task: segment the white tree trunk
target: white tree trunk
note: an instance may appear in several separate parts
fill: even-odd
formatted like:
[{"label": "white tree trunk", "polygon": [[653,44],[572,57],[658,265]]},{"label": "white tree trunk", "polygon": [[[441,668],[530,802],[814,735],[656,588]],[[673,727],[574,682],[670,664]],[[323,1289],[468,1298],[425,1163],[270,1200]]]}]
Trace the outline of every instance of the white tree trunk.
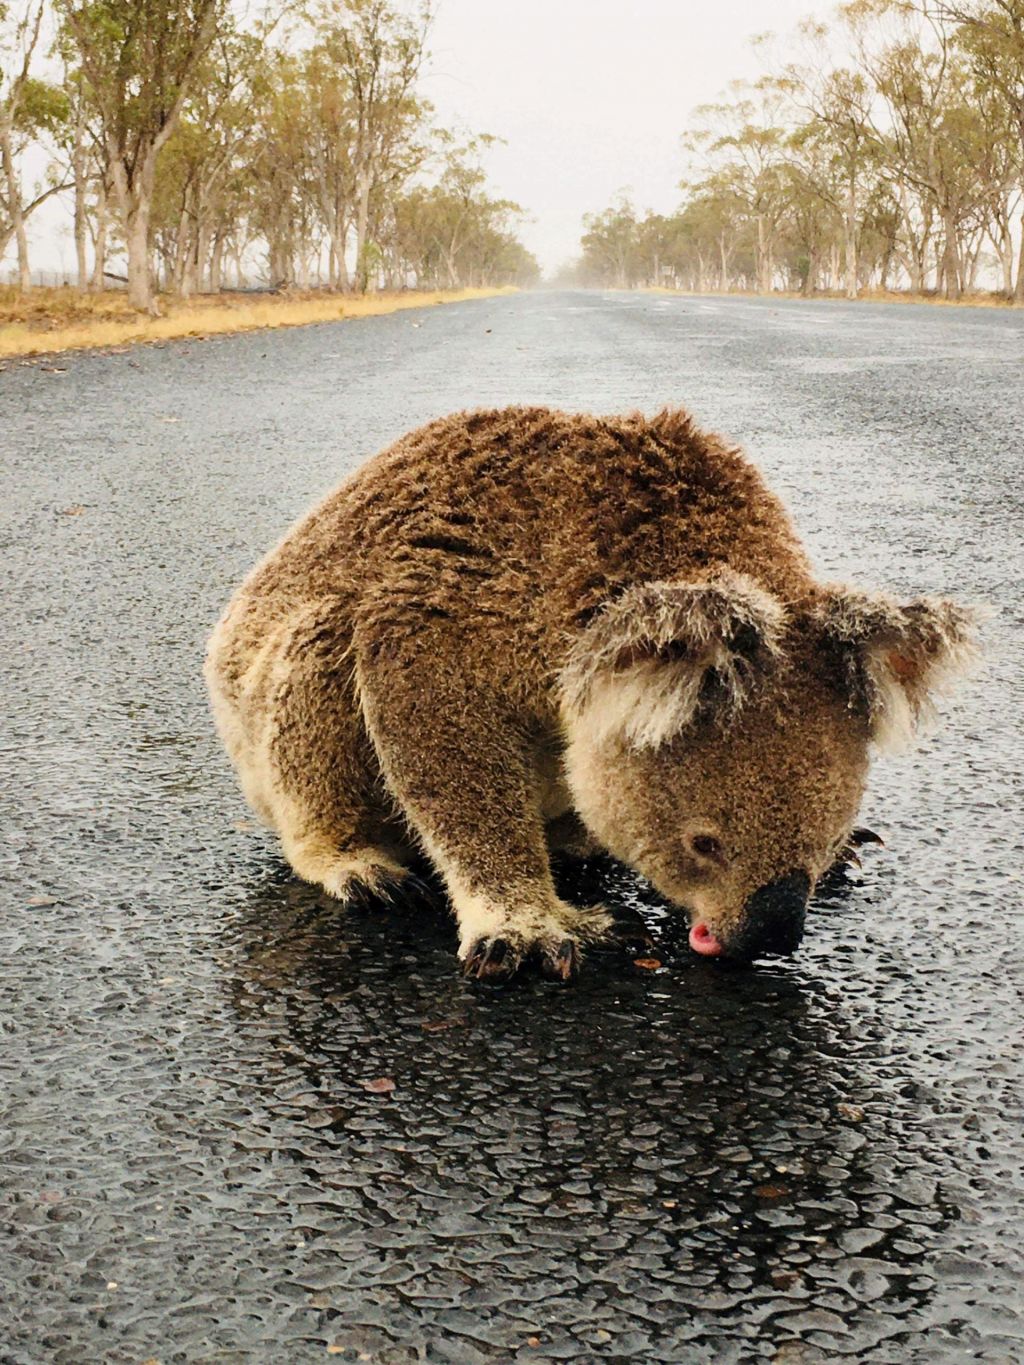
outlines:
[{"label": "white tree trunk", "polygon": [[105,285],[105,273],[109,212],[106,188],[101,180],[98,191],[95,218],[96,224],[93,243],[94,253],[93,273],[90,286],[93,292],[102,291]]},{"label": "white tree trunk", "polygon": [[26,228],[21,200],[21,188],[14,163],[10,128],[5,126],[0,129],[0,164],[7,190],[8,211],[17,248],[19,288],[26,292],[31,286],[31,279]]},{"label": "white tree trunk", "polygon": [[858,296],[859,289],[858,266],[856,186],[851,175],[847,198],[844,224],[845,234],[845,290],[847,298],[853,299]]},{"label": "white tree trunk", "polygon": [[75,138],[73,154],[74,200],[74,237],[76,253],[76,288],[79,293],[85,293],[89,286],[87,252],[88,225],[87,216],[87,184],[83,121],[80,106],[75,127]]},{"label": "white tree trunk", "polygon": [[369,202],[371,179],[369,167],[365,166],[359,171],[358,182],[358,202],[356,232],[356,256],[357,286],[360,292],[365,293],[368,287],[369,263],[367,258],[368,236]]},{"label": "white tree trunk", "polygon": [[150,277],[149,236],[150,207],[147,201],[135,202],[128,211],[126,225],[126,244],[128,256],[128,299],[132,306],[144,311],[151,312],[153,308],[152,286]]}]

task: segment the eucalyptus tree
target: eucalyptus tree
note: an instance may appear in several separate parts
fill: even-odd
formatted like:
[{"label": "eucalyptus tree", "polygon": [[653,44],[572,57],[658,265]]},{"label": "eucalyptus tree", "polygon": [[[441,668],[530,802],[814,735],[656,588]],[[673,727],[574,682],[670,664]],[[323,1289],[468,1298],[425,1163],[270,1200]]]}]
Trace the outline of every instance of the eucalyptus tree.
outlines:
[{"label": "eucalyptus tree", "polygon": [[167,281],[175,291],[187,295],[202,287],[220,272],[218,263],[232,230],[231,215],[238,203],[230,185],[256,136],[253,124],[253,85],[262,56],[261,36],[224,25],[210,45],[175,129],[158,156],[152,226],[164,260]]},{"label": "eucalyptus tree", "polygon": [[[845,291],[848,297],[856,297],[859,287],[857,271],[857,239],[860,227],[859,215],[855,220],[851,239],[842,229],[848,205],[849,175],[836,150],[829,126],[815,120],[796,130],[789,140],[790,155],[783,169],[781,189],[787,208],[780,236],[782,252],[790,275],[802,294],[811,295],[817,291],[827,266],[830,287],[839,282],[840,243],[844,245]],[[851,262],[855,271],[851,280]]]},{"label": "eucalyptus tree", "polygon": [[921,223],[937,220],[941,228],[941,251],[936,264],[937,284],[950,299],[960,297],[967,281],[965,239],[984,196],[978,164],[981,148],[988,134],[972,94],[969,72],[955,45],[953,32],[932,13],[916,12],[892,0],[855,0],[843,10],[857,43],[858,57],[880,100],[880,109],[874,123],[885,171],[901,187],[901,199],[906,207],[905,230],[912,236],[915,230],[914,197],[918,202]]},{"label": "eucalyptus tree", "polygon": [[150,310],[154,307],[150,263],[150,228],[158,160],[200,78],[210,46],[229,19],[228,0],[53,0],[97,108],[106,150],[111,183],[127,253],[128,296],[134,307]]},{"label": "eucalyptus tree", "polygon": [[452,288],[489,283],[529,283],[539,273],[535,261],[517,242],[514,229],[523,212],[517,203],[488,194],[481,156],[499,140],[482,134],[461,143],[443,129],[434,136],[440,150],[441,174],[435,185],[418,184],[391,200],[390,222],[380,233],[388,277],[397,283],[408,273],[414,274],[418,284]]},{"label": "eucalyptus tree", "polygon": [[[956,26],[956,40],[975,77],[979,94],[991,110],[991,97],[995,96],[1001,108],[998,120],[1007,122],[1013,133],[1013,167],[1018,196],[1016,205],[1020,212],[1018,261],[1014,298],[1018,304],[1024,304],[1024,0],[983,0],[965,4],[957,0],[917,0],[922,9]],[[998,245],[1005,285],[1007,281],[1008,243],[1003,223],[997,221]]]},{"label": "eucalyptus tree", "polygon": [[61,89],[33,74],[39,54],[47,11],[45,0],[0,0],[0,258],[13,237],[16,243],[20,288],[30,288],[31,275],[26,224],[32,213],[49,198],[66,187],[59,178],[51,177],[49,185],[24,193],[21,162],[23,152],[42,135],[56,133],[67,118],[67,101]]},{"label": "eucalyptus tree", "polygon": [[837,211],[841,215],[844,288],[847,297],[856,297],[860,287],[858,256],[862,204],[877,174],[879,145],[871,117],[874,93],[864,72],[848,66],[835,66],[830,50],[835,32],[828,25],[808,19],[797,30],[802,49],[799,58],[786,64],[778,86],[792,100],[797,116],[793,146],[812,148],[830,161],[829,173],[819,180],[823,209],[830,216]]},{"label": "eucalyptus tree", "polygon": [[736,167],[723,167],[693,182],[683,182],[680,186],[687,198],[679,214],[684,230],[683,240],[689,244],[691,261],[695,255],[697,272],[691,286],[698,292],[702,291],[713,259],[718,289],[722,292],[728,291],[739,275],[754,274],[756,269],[753,225],[749,215],[743,175]]},{"label": "eucalyptus tree", "polygon": [[735,195],[742,201],[756,232],[756,280],[761,293],[772,291],[775,257],[780,225],[785,211],[784,178],[786,126],[783,99],[776,82],[767,78],[750,85],[737,81],[730,87],[730,100],[702,106],[695,111],[697,126],[683,138],[684,148],[691,153],[703,152],[708,170],[724,170],[730,177]]},{"label": "eucalyptus tree", "polygon": [[[105,159],[93,117],[94,111],[87,86],[78,70],[65,66],[62,88],[67,101],[68,116],[58,141],[65,160],[73,194],[73,235],[76,257],[76,288],[82,293],[97,282],[90,275],[88,260],[88,245],[90,234],[89,194],[97,192],[105,171]],[[103,253],[96,253],[97,235],[93,233],[95,258]],[[100,284],[103,278],[100,266]]]},{"label": "eucalyptus tree", "polygon": [[639,250],[638,225],[635,211],[627,198],[621,196],[617,203],[599,213],[588,214],[584,218],[584,232],[581,240],[582,252],[581,270],[586,281],[619,288],[630,288],[636,284],[639,271]]},{"label": "eucalyptus tree", "polygon": [[386,195],[396,193],[425,160],[429,150],[420,135],[429,108],[416,92],[432,13],[426,3],[411,15],[384,0],[318,0],[310,10],[317,33],[336,61],[338,74],[346,81],[352,130],[351,156],[355,198],[356,287],[363,293],[368,286],[373,259],[380,249],[372,247],[371,235],[382,212]]},{"label": "eucalyptus tree", "polygon": [[247,198],[248,214],[256,235],[265,243],[268,278],[274,287],[294,286],[300,276],[299,263],[309,258],[310,239],[314,233],[315,202],[316,194],[309,162],[310,135],[307,121],[309,110],[304,84],[302,56],[276,48],[267,53],[253,86],[252,114],[255,133],[248,157]]},{"label": "eucalyptus tree", "polygon": [[341,54],[343,41],[336,22],[318,32],[316,43],[302,57],[302,77],[306,107],[304,123],[307,141],[310,181],[315,193],[317,213],[327,241],[328,255],[328,282],[333,288],[348,288],[349,281],[346,254],[348,238],[354,223],[358,198],[356,159],[358,109],[349,78],[342,68]]}]

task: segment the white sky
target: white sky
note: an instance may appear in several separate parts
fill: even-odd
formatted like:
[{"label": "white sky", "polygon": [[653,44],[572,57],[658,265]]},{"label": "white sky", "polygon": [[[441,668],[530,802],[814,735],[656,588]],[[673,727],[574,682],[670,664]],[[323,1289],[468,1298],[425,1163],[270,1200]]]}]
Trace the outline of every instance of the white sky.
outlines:
[{"label": "white sky", "polygon": [[[485,160],[493,192],[518,202],[530,215],[520,234],[549,273],[577,254],[583,213],[602,209],[624,190],[639,209],[672,210],[679,201],[677,186],[684,169],[678,141],[693,107],[718,98],[733,79],[757,77],[765,68],[748,41],[754,34],[772,31],[784,39],[803,17],[827,18],[836,0],[576,0],[439,0],[423,91],[436,107],[438,123],[467,133],[486,132],[504,138],[508,146],[492,148]],[[29,221],[34,269],[73,269],[69,205],[50,204]],[[5,275],[14,265],[10,251],[2,266]]]},{"label": "white sky", "polygon": [[533,221],[524,225],[521,235],[549,272],[577,254],[582,214],[604,209],[621,190],[628,191],[637,208],[670,211],[678,204],[683,165],[678,141],[693,107],[716,99],[733,79],[756,78],[765,68],[748,43],[752,35],[771,31],[784,38],[804,17],[828,18],[836,0],[581,0],[441,0],[430,43],[433,59],[423,89],[436,106],[439,122],[503,137],[509,145],[493,149],[485,161],[495,190],[526,208]]}]

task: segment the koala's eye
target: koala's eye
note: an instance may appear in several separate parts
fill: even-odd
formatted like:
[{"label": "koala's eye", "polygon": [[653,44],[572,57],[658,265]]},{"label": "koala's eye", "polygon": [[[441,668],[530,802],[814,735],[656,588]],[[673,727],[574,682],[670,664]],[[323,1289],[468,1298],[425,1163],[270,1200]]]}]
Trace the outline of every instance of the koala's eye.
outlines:
[{"label": "koala's eye", "polygon": [[690,842],[692,850],[700,857],[713,861],[720,862],[724,860],[723,850],[720,841],[712,835],[704,834],[699,834],[692,837]]}]

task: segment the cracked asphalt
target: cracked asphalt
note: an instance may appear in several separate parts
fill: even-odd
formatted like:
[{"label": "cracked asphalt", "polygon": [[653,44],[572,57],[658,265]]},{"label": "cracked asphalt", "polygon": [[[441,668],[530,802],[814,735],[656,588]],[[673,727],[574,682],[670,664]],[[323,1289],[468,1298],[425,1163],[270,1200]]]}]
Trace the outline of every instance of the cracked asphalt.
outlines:
[{"label": "cracked asphalt", "polygon": [[[1018,1362],[1024,1358],[1024,1107],[1022,1103],[1022,485],[1024,316],[1011,311],[537,292],[363,321],[11,364],[0,375],[3,713],[0,766],[0,1362],[98,1362],[452,1362]],[[568,882],[645,905],[665,936],[658,969],[595,958],[574,990],[528,981],[498,992],[461,981],[445,913],[421,904],[344,916],[291,876],[244,806],[212,731],[199,671],[204,637],[238,578],[296,516],[358,462],[407,429],[456,407],[535,401],[603,412],[680,402],[745,445],[789,503],[822,573],[913,593],[940,591],[992,605],[986,665],[915,754],[878,763],[862,815],[888,845],[819,895],[798,957],[740,972],[690,959],[658,907],[622,872],[569,870]]]}]

